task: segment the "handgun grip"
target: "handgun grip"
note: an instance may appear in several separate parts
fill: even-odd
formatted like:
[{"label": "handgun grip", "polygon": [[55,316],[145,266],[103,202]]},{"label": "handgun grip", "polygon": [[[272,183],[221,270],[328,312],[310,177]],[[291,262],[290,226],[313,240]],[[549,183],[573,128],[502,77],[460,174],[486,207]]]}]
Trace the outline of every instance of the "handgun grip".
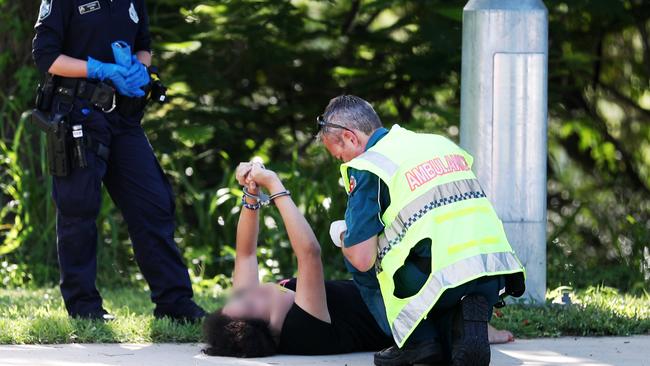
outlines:
[{"label": "handgun grip", "polygon": [[56,133],[58,129],[58,123],[54,123],[45,113],[37,109],[33,109],[31,116],[31,122],[38,128],[44,132],[50,134]]}]

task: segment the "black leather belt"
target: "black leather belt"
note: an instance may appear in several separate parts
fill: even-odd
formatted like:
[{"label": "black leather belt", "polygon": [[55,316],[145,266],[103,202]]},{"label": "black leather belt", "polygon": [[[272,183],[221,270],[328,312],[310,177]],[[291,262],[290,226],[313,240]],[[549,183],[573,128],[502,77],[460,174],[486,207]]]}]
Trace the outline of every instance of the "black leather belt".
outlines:
[{"label": "black leather belt", "polygon": [[112,112],[117,106],[117,93],[113,87],[103,82],[95,81],[91,81],[87,79],[65,78],[57,77],[56,89],[55,90],[56,94],[72,99],[76,97],[87,100],[95,107],[100,109],[106,113]]},{"label": "black leather belt", "polygon": [[128,117],[138,114],[146,107],[147,101],[147,97],[136,98],[132,98],[120,95],[116,91],[114,87],[104,82],[85,79],[56,77],[57,81],[55,90],[56,94],[63,96],[72,101],[75,97],[89,101],[95,107],[105,113],[109,113],[115,110],[123,116]]}]

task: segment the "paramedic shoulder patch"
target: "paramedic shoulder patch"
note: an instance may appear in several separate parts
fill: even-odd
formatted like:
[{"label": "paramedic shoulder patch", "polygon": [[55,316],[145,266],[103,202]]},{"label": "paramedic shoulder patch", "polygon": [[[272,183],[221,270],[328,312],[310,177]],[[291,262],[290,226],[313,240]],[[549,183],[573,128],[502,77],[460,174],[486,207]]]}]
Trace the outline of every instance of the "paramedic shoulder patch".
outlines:
[{"label": "paramedic shoulder patch", "polygon": [[355,177],[351,175],[349,181],[349,193],[352,194],[357,185],[357,182]]}]

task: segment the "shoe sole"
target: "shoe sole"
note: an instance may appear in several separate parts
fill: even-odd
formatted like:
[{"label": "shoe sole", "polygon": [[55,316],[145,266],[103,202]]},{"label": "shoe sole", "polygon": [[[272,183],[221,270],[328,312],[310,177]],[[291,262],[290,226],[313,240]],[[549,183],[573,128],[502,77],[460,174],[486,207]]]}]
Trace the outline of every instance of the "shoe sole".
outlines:
[{"label": "shoe sole", "polygon": [[460,308],[460,316],[462,317],[461,334],[460,338],[453,344],[452,351],[452,366],[489,366],[491,356],[487,330],[488,319],[490,308],[485,298],[481,296],[471,295],[466,297],[461,301]]}]

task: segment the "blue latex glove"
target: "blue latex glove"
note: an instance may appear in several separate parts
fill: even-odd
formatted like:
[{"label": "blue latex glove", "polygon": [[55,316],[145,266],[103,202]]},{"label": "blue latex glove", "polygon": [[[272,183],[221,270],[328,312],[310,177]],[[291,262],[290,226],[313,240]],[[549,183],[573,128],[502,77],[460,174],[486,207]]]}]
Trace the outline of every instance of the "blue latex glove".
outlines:
[{"label": "blue latex glove", "polygon": [[128,69],[119,65],[107,63],[103,63],[90,57],[89,56],[87,64],[87,73],[89,79],[97,79],[102,81],[109,80],[113,83],[119,94],[131,97],[140,97],[144,95],[143,90],[133,90],[129,88],[125,78],[128,74]]},{"label": "blue latex glove", "polygon": [[128,71],[126,78],[127,84],[130,90],[140,89],[150,83],[150,77],[147,69],[145,65],[140,62],[134,54],[132,64]]},{"label": "blue latex glove", "polygon": [[143,66],[139,61],[136,56],[131,54],[131,47],[124,41],[115,41],[111,45],[116,64],[125,67],[128,71],[125,77],[127,92],[122,94],[132,97],[143,97],[145,94],[141,87],[149,83],[149,79],[148,72],[145,71],[147,80],[145,81],[142,76],[138,72],[140,68],[139,66]]},{"label": "blue latex glove", "polygon": [[114,82],[114,83],[120,79],[124,80],[128,74],[128,68],[115,64],[103,63],[90,57],[89,56],[87,64],[87,74],[89,79],[97,79],[103,81],[108,79]]},{"label": "blue latex glove", "polygon": [[131,49],[128,43],[124,41],[117,41],[113,43],[112,42],[111,47],[114,55],[115,63],[126,68],[130,68],[132,64],[132,56]]}]

